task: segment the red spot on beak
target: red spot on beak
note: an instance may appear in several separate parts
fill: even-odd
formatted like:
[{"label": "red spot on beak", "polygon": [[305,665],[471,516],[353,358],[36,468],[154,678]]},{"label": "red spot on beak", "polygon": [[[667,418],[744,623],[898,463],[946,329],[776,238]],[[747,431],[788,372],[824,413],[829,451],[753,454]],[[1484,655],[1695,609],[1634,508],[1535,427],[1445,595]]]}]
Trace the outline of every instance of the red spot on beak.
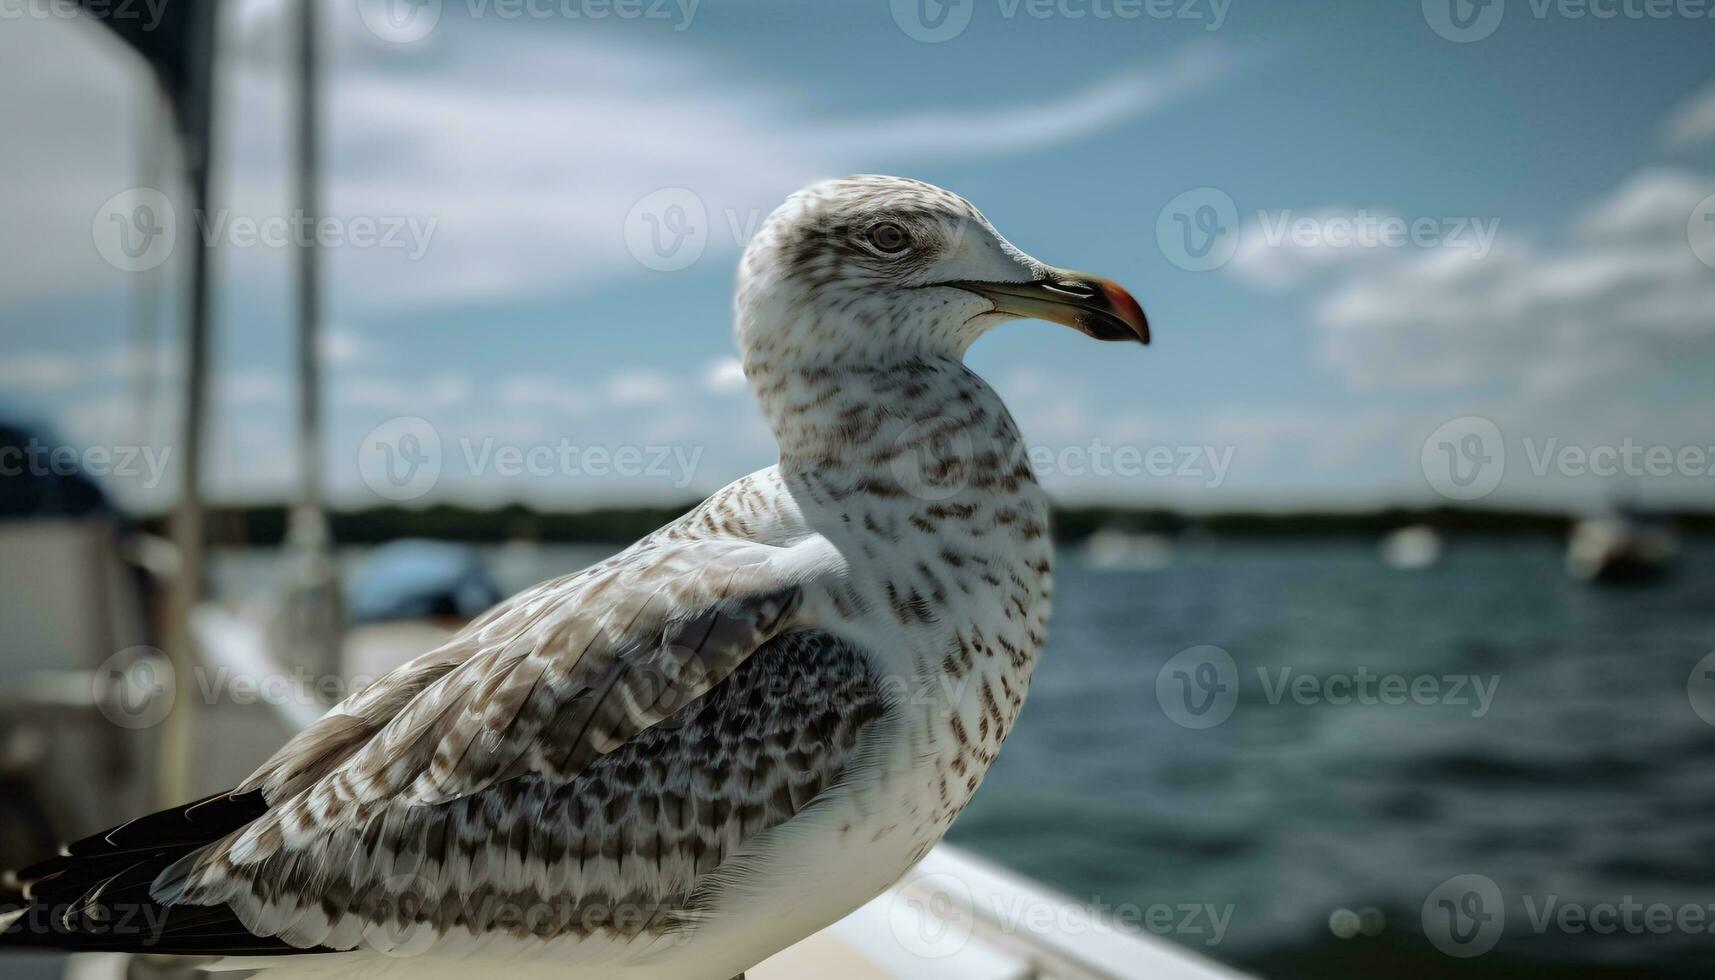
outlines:
[{"label": "red spot on beak", "polygon": [[1135,332],[1142,343],[1149,344],[1150,336],[1147,319],[1140,305],[1126,289],[1111,281],[1103,279],[1095,281],[1114,315],[1123,321]]}]

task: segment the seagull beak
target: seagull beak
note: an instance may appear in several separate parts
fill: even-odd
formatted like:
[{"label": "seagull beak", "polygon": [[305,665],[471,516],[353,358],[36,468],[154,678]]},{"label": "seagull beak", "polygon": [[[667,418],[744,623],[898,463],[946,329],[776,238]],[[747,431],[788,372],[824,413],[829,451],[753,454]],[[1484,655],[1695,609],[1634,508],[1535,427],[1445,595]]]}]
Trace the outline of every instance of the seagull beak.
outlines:
[{"label": "seagull beak", "polygon": [[1148,345],[1150,338],[1148,322],[1139,304],[1127,290],[1110,280],[1061,269],[1045,268],[1037,279],[1021,282],[954,281],[946,284],[983,296],[992,302],[996,312],[1059,323],[1076,329],[1095,339],[1106,341],[1134,340]]}]

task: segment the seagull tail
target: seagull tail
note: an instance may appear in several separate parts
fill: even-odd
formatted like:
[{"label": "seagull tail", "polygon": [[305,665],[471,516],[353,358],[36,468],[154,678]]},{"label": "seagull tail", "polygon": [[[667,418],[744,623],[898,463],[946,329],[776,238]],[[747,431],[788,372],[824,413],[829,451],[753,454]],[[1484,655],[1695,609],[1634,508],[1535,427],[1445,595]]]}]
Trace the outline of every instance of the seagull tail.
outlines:
[{"label": "seagull tail", "polygon": [[0,893],[0,950],[24,948],[239,956],[315,952],[292,948],[278,938],[254,936],[226,906],[167,905],[153,899],[150,889],[158,876],[178,860],[250,823],[268,809],[259,791],[240,795],[221,794],[152,814],[67,846],[60,855],[8,875]]}]

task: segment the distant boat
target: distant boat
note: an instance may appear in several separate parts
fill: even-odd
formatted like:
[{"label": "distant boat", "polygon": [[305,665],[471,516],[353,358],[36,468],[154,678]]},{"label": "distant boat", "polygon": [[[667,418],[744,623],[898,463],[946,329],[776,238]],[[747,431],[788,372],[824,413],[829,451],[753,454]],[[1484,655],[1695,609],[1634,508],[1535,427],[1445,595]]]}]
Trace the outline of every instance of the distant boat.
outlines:
[{"label": "distant boat", "polygon": [[1667,576],[1677,555],[1678,542],[1671,528],[1662,522],[1648,520],[1634,514],[1617,513],[1607,516],[1582,520],[1576,524],[1571,534],[1566,559],[1567,569],[1574,578],[1593,584],[1606,585],[1636,585],[1653,583]]},{"label": "distant boat", "polygon": [[1438,531],[1426,525],[1413,525],[1397,529],[1385,535],[1380,544],[1381,558],[1391,568],[1405,570],[1418,570],[1433,566],[1441,560],[1445,549],[1443,539]]},{"label": "distant boat", "polygon": [[356,569],[347,584],[345,603],[350,622],[361,623],[447,617],[462,621],[474,618],[504,598],[477,549],[461,543],[420,539],[399,539],[375,549]]},{"label": "distant boat", "polygon": [[1085,543],[1082,550],[1085,563],[1092,568],[1117,571],[1157,570],[1167,567],[1173,560],[1175,548],[1173,540],[1165,535],[1130,531],[1108,526],[1096,532]]}]

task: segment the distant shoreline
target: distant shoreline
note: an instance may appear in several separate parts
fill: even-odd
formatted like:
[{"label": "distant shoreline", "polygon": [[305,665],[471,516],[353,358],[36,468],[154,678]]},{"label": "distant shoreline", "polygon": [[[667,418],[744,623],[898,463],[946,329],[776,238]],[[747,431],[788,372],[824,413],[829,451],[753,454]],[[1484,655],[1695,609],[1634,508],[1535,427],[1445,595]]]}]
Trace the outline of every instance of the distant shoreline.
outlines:
[{"label": "distant shoreline", "polygon": [[[1057,541],[1075,544],[1104,528],[1172,536],[1206,534],[1221,538],[1275,538],[1284,537],[1373,538],[1402,527],[1421,525],[1461,536],[1499,536],[1564,537],[1579,516],[1544,512],[1441,508],[1391,508],[1363,511],[1231,512],[1194,515],[1160,508],[1055,507],[1052,524]],[[569,511],[545,511],[518,504],[489,508],[442,504],[421,508],[388,507],[330,512],[329,521],[334,540],[343,544],[373,544],[409,537],[478,542],[525,540],[552,543],[622,543],[632,541],[689,510],[697,501],[682,504]],[[267,546],[283,542],[289,510],[284,504],[209,508],[208,523],[214,543]],[[1715,535],[1715,511],[1660,513],[1684,534]],[[149,530],[164,531],[167,518],[157,515],[140,520]]]}]

